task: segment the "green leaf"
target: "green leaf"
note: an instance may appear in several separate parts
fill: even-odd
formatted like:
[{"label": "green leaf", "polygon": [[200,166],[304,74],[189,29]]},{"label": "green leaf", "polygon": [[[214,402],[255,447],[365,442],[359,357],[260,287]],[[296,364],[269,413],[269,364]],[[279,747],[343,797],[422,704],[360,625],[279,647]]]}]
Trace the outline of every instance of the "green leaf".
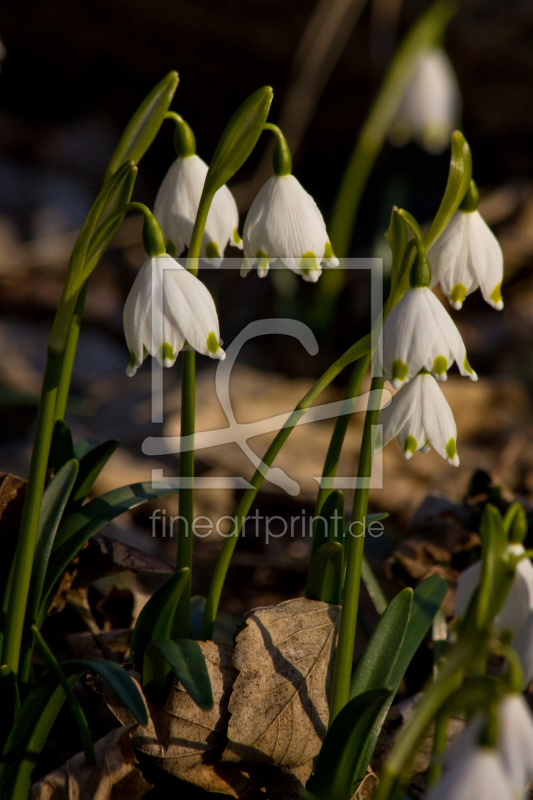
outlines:
[{"label": "green leaf", "polygon": [[[21,800],[28,797],[33,770],[58,714],[65,700],[65,694],[63,688],[47,681],[32,690],[24,702],[12,728],[0,762],[0,800]],[[74,686],[81,673],[69,677],[70,686]]]},{"label": "green leaf", "polygon": [[74,449],[72,435],[69,426],[62,419],[58,419],[55,423],[52,438],[48,462],[48,469],[53,469],[57,470],[61,467],[68,461],[74,457]]},{"label": "green leaf", "polygon": [[123,179],[113,181],[111,190],[108,195],[106,204],[101,210],[99,219],[100,223],[98,228],[92,235],[88,245],[85,270],[88,274],[92,272],[111,242],[123,221],[125,214],[118,215],[114,213],[130,202],[137,175],[137,167],[130,164]]},{"label": "green leaf", "polygon": [[344,549],[340,542],[330,541],[320,546],[312,556],[306,588],[305,595],[308,599],[318,600],[336,605],[340,602],[343,583]]},{"label": "green leaf", "polygon": [[172,641],[154,641],[149,646],[149,650],[156,649],[166,660],[174,673],[196,704],[203,710],[211,710],[214,703],[211,684],[203,653],[197,641],[181,639]]},{"label": "green leaf", "polygon": [[[361,568],[361,577],[366,589],[375,608],[378,614],[382,615],[387,607],[388,604],[378,579],[369,564],[366,558],[363,556]],[[370,523],[368,521],[370,517],[375,515],[367,515],[367,528]],[[385,516],[381,516],[380,519],[386,518],[389,514],[385,514]]]},{"label": "green leaf", "polygon": [[78,470],[78,460],[72,459],[64,464],[47,486],[43,495],[39,523],[37,543],[35,553],[27,606],[27,614],[31,624],[35,621],[40,605],[51,553],[59,525],[77,476]]},{"label": "green leaf", "polygon": [[448,179],[446,189],[439,208],[429,229],[422,239],[427,252],[444,230],[459,206],[469,187],[472,174],[472,160],[469,145],[461,132],[456,131],[452,134],[451,141],[452,152]]},{"label": "green leaf", "polygon": [[179,81],[178,73],[172,70],[162,81],[158,83],[141,104],[128,123],[109,162],[107,176],[111,175],[126,161],[131,161],[137,165],[156,136],[170,106]]},{"label": "green leaf", "polygon": [[366,768],[367,741],[390,698],[391,692],[385,688],[366,692],[351,699],[337,715],[328,731],[318,757],[315,770],[308,783],[308,789],[312,796],[321,800],[349,800],[353,793],[353,784],[355,777],[361,774]]},{"label": "green leaf", "polygon": [[330,492],[320,507],[320,513],[313,518],[313,531],[312,552],[314,552],[320,547],[327,542],[338,542],[342,543],[344,539],[344,497],[342,491],[336,490]]},{"label": "green leaf", "polygon": [[0,666],[0,697],[2,697],[2,714],[0,714],[0,752],[2,752],[5,743],[19,711],[20,707],[20,702],[16,677],[11,669],[7,664]]},{"label": "green leaf", "polygon": [[69,513],[71,513],[79,508],[91,490],[96,479],[104,467],[119,445],[119,440],[109,440],[99,444],[87,452],[79,461],[79,469],[77,479],[74,486],[69,503]]},{"label": "green leaf", "polygon": [[128,673],[119,665],[107,659],[98,659],[94,660],[74,660],[61,663],[61,667],[66,674],[77,673],[88,670],[97,673],[111,688],[126,707],[141,725],[148,725],[148,716],[145,701],[136,684]]},{"label": "green leaf", "polygon": [[252,152],[262,131],[268,115],[273,97],[273,92],[270,86],[265,86],[252,94],[244,101],[231,118],[222,134],[214,154],[205,180],[204,189],[205,194],[212,197],[219,188],[228,182],[231,177],[240,169]]},{"label": "green leaf", "polygon": [[142,609],[137,620],[132,636],[130,656],[138,671],[142,673],[143,669],[144,652],[148,643],[152,641],[167,641],[175,638],[178,621],[176,615],[180,598],[191,576],[190,568],[184,567],[173,575],[155,592]]},{"label": "green leaf", "polygon": [[115,489],[90,501],[66,520],[58,530],[49,562],[42,594],[42,600],[39,612],[39,621],[45,617],[54,587],[68,565],[85,543],[107,523],[126,511],[150,500],[176,492],[176,488],[170,484],[162,483],[142,482]]}]

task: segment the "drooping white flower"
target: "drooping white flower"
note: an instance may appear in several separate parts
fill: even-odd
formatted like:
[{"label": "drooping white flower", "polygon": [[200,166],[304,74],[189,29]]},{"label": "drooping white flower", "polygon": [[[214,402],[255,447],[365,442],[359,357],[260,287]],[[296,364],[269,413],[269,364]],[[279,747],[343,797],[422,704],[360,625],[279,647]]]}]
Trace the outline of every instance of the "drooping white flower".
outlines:
[{"label": "drooping white flower", "polygon": [[279,258],[288,267],[308,281],[315,282],[320,276],[322,262],[331,267],[338,266],[339,262],[334,255],[322,215],[315,202],[292,174],[273,176],[265,183],[252,203],[245,222],[243,232],[244,260],[243,271],[248,272],[256,262],[260,277],[267,274],[269,264]]},{"label": "drooping white flower", "polygon": [[422,369],[428,370],[439,380],[447,380],[447,370],[455,361],[462,375],[467,375],[473,380],[477,380],[477,376],[468,362],[465,346],[459,331],[439,300],[428,288],[423,286],[410,289],[391,311],[386,319],[379,338],[378,352],[382,348],[382,365],[386,379],[390,380],[395,388],[399,388],[404,382],[408,381]]},{"label": "drooping white flower", "polygon": [[452,465],[459,466],[459,460],[456,450],[456,425],[450,408],[434,378],[429,373],[421,373],[405,385],[393,398],[389,405],[381,410],[378,422],[383,425],[382,436],[382,447],[394,438],[398,439],[406,458],[410,458],[418,449],[427,452],[432,447]]},{"label": "drooping white flower", "polygon": [[[174,243],[177,257],[189,246],[208,167],[198,155],[178,157],[172,164],[164,178],[157,194],[154,206],[154,214],[162,227],[166,238]],[[220,266],[225,249],[230,242],[237,247],[242,248],[242,241],[238,232],[239,217],[237,207],[232,194],[226,186],[222,186],[216,193],[211,204],[204,232],[200,256],[216,266]]]},{"label": "drooping white flower", "polygon": [[528,785],[533,779],[533,718],[530,709],[522,695],[517,693],[511,693],[503,697],[499,705],[499,722],[498,751],[511,788],[512,796],[516,798],[523,798]]},{"label": "drooping white flower", "polygon": [[219,343],[220,338],[218,317],[213,299],[204,284],[167,254],[146,258],[134,282],[126,301],[123,314],[125,337],[131,355],[126,374],[133,376],[142,363],[146,353],[156,358],[162,366],[168,367],[174,364],[178,354],[186,343],[196,351],[214,358],[222,359],[226,356]]},{"label": "drooping white flower", "polygon": [[463,752],[460,757],[447,765],[440,780],[431,790],[428,794],[426,800],[514,800],[510,785],[497,750],[493,748],[474,746]]},{"label": "drooping white flower", "polygon": [[[513,636],[517,633],[533,609],[533,565],[528,557],[522,557],[516,564],[512,581],[505,600],[500,610],[495,616],[493,622],[493,629],[497,636],[508,630]],[[462,572],[459,578],[456,592],[454,616],[459,617],[464,617],[473,594],[480,582],[481,570],[481,561],[477,561]],[[522,556],[525,552],[523,545],[515,543],[508,545],[507,552],[512,556]]]},{"label": "drooping white flower", "polygon": [[402,145],[413,139],[428,152],[435,153],[442,152],[449,144],[451,134],[455,128],[461,112],[461,97],[458,83],[451,62],[442,48],[429,47],[420,54],[415,63],[410,81],[393,124],[390,137],[394,144]]},{"label": "drooping white flower", "polygon": [[501,248],[496,238],[477,210],[472,212],[457,210],[444,231],[429,251],[428,256],[432,272],[432,287],[439,283],[444,293],[454,308],[460,309],[466,296],[480,287],[484,300],[499,311],[503,308],[501,289],[503,275],[503,256]]},{"label": "drooping white flower", "polygon": [[523,688],[526,689],[533,680],[533,610],[531,610],[516,632],[512,642],[513,648],[517,653],[521,663],[523,675]]}]

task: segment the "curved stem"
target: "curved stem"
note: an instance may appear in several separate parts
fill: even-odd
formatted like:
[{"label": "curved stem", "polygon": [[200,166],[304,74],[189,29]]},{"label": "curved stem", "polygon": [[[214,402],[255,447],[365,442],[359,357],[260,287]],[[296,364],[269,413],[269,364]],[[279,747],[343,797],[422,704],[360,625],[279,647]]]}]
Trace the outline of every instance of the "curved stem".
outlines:
[{"label": "curved stem", "polygon": [[298,422],[322,392],[347,365],[365,356],[370,351],[370,335],[367,335],[351,347],[335,362],[326,371],[316,382],[297,405],[283,426],[277,434],[263,457],[261,465],[254,474],[250,482],[251,486],[244,493],[237,507],[231,527],[227,534],[214,571],[205,607],[202,625],[201,638],[206,639],[211,637],[225,578],[242,526],[266,474],[265,466],[270,467],[281,448]]},{"label": "curved stem", "polygon": [[68,332],[65,350],[63,354],[63,361],[59,380],[56,404],[55,419],[63,419],[65,415],[72,374],[81,324],[88,286],[87,280],[80,292],[75,306],[71,324]]}]

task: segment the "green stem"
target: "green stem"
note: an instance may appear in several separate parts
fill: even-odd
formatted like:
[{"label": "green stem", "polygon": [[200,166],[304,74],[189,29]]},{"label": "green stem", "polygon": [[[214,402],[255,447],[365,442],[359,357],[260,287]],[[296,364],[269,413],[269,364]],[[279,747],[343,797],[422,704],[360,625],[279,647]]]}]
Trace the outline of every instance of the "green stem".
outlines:
[{"label": "green stem", "polygon": [[333,248],[338,257],[344,257],[348,254],[353,225],[362,195],[375,161],[382,148],[398,109],[417,57],[425,48],[440,37],[456,9],[454,3],[438,0],[419,19],[407,34],[389,68],[370,112],[361,130],[354,150],[350,158],[335,201],[330,231]]},{"label": "green stem", "polygon": [[41,396],[33,451],[17,547],[15,552],[8,613],[3,644],[2,660],[17,676],[20,660],[20,655],[27,601],[33,565],[42,499],[45,484],[49,453],[56,414],[57,395],[63,359],[61,354],[56,353],[49,348]]},{"label": "green stem", "polygon": [[245,491],[237,507],[231,527],[227,534],[213,574],[204,612],[201,636],[203,640],[211,637],[225,578],[242,526],[266,474],[274,459],[300,419],[325,389],[347,365],[365,356],[370,349],[370,338],[368,334],[346,351],[337,361],[333,363],[311,388],[297,405],[284,425],[277,434],[263,457],[262,463],[251,479],[251,487]]},{"label": "green stem", "polygon": [[[357,475],[358,480],[363,480],[363,485],[356,489],[355,493],[350,526],[346,536],[345,552],[346,564],[346,575],[344,589],[330,708],[330,724],[349,699],[359,595],[364,543],[365,520],[368,506],[369,482],[371,476],[374,447],[374,436],[379,414],[379,404],[373,402],[365,417]],[[384,382],[381,377],[373,377],[371,391],[381,394]]]},{"label": "green stem", "polygon": [[65,350],[62,357],[63,361],[60,373],[56,405],[55,420],[64,419],[65,415],[71,380],[84,308],[88,285],[88,279],[81,289],[75,306],[71,324],[69,328],[67,338]]},{"label": "green stem", "polygon": [[93,766],[97,763],[93,744],[87,720],[82,708],[74,692],[72,687],[56,659],[41,635],[36,625],[32,625],[32,632],[44,658],[53,672],[64,691],[69,704],[78,726],[85,754],[85,758],[87,766]]},{"label": "green stem", "polygon": [[447,743],[448,726],[450,717],[448,713],[442,712],[435,719],[433,736],[432,753],[432,758],[426,776],[426,783],[427,787],[433,786],[439,779],[441,775],[442,769],[441,757],[446,747]]}]

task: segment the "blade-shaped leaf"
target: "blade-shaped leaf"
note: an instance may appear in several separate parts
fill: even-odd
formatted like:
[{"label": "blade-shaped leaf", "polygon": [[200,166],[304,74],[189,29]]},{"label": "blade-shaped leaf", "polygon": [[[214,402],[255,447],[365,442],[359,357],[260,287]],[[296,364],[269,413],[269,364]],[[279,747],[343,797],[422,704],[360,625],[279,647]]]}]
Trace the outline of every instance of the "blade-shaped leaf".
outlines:
[{"label": "blade-shaped leaf", "polygon": [[119,665],[107,659],[97,659],[93,660],[74,660],[61,663],[61,667],[67,675],[89,670],[98,674],[111,688],[124,705],[133,715],[140,725],[147,725],[148,718],[144,699],[137,686],[128,673]]},{"label": "blade-shaped leaf", "polygon": [[344,536],[344,497],[341,491],[335,490],[328,495],[320,508],[320,513],[314,517],[313,524],[313,530],[312,553],[328,541],[343,542]]},{"label": "blade-shaped leaf", "polygon": [[51,593],[55,584],[69,563],[89,538],[99,531],[105,524],[126,511],[152,499],[176,492],[176,488],[170,484],[162,483],[142,482],[113,490],[92,500],[71,516],[59,528],[49,562],[42,594],[43,599],[39,613],[39,618],[46,614]]},{"label": "blade-shaped leaf", "polygon": [[181,639],[172,641],[156,641],[149,645],[149,649],[155,648],[166,660],[174,673],[193,700],[202,709],[208,711],[213,707],[213,694],[210,680],[206,665],[204,656],[197,642],[192,640]]},{"label": "blade-shaped leaf", "polygon": [[71,496],[69,504],[69,513],[77,509],[89,493],[96,479],[104,467],[119,445],[119,440],[109,440],[99,444],[90,450],[80,459],[78,475]]},{"label": "blade-shaped leaf", "polygon": [[341,598],[343,582],[344,550],[343,545],[339,542],[331,541],[321,545],[312,556],[305,595],[307,598],[329,603],[335,605],[339,603]]},{"label": "blade-shaped leaf", "polygon": [[191,570],[186,567],[174,574],[155,592],[145,605],[139,615],[132,636],[130,658],[140,673],[143,669],[144,652],[148,643],[152,641],[168,641],[175,638],[176,618],[176,611],[182,594],[190,579]]},{"label": "blade-shaped leaf", "polygon": [[[51,730],[53,724],[65,700],[65,694],[62,687],[50,682],[47,682],[33,689],[26,698],[17,716],[0,760],[0,800],[20,800],[28,797],[32,773],[38,758]],[[79,672],[68,679],[71,686],[75,684],[81,673]]]},{"label": "blade-shaped leaf", "polygon": [[72,435],[69,426],[62,419],[58,419],[55,423],[52,438],[48,462],[48,469],[53,469],[57,470],[74,457],[74,449]]},{"label": "blade-shaped leaf", "polygon": [[177,72],[172,71],[161,81],[154,88],[145,99],[134,114],[127,125],[111,158],[108,166],[107,175],[111,175],[125,162],[130,160],[137,164],[153,141],[160,127],[172,101],[179,79]]},{"label": "blade-shaped leaf", "polygon": [[381,715],[384,705],[388,703],[391,695],[390,690],[381,689],[366,692],[350,700],[335,718],[327,734],[319,754],[314,773],[308,783],[309,796],[323,800],[349,800],[353,793],[353,784],[354,776],[359,775],[366,769],[366,752],[368,748],[368,739]]},{"label": "blade-shaped leaf", "polygon": [[35,554],[27,607],[28,618],[33,622],[38,612],[53,544],[63,513],[75,482],[78,471],[78,460],[72,459],[64,464],[47,486],[43,495],[39,523],[37,544]]},{"label": "blade-shaped leaf", "polygon": [[0,716],[0,752],[1,752],[13,725],[20,707],[20,702],[17,683],[14,673],[8,665],[2,665],[0,668],[0,697],[2,697],[2,713]]}]

